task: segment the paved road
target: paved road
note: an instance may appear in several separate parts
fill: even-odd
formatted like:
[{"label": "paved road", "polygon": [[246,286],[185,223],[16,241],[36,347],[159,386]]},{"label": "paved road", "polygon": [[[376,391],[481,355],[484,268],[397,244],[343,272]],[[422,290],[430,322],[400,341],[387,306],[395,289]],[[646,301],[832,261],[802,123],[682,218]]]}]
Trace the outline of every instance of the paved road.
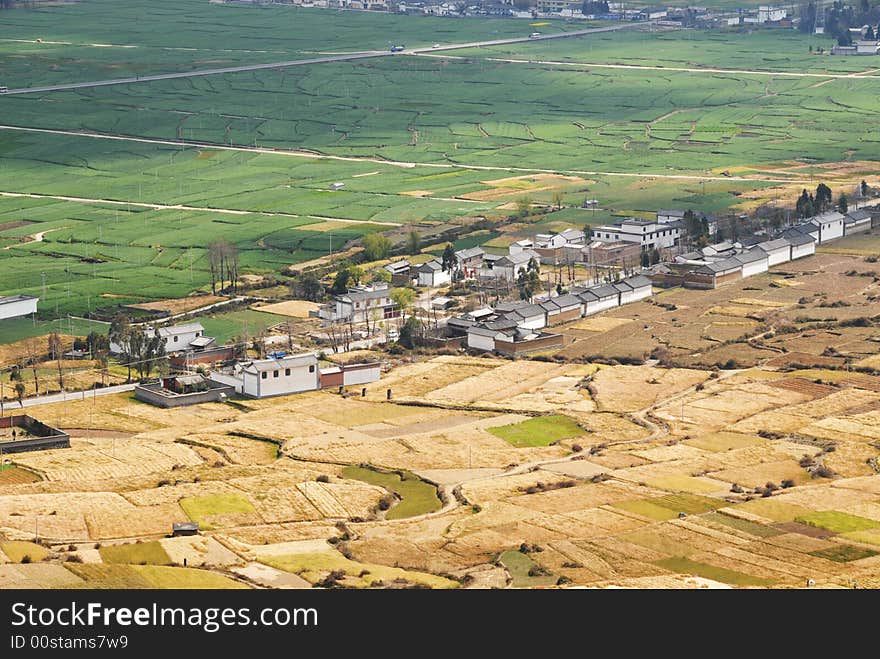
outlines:
[{"label": "paved road", "polygon": [[97,389],[78,392],[66,392],[36,397],[22,400],[22,407],[16,402],[4,401],[3,406],[5,413],[11,413],[18,409],[40,405],[56,403],[67,401],[81,400],[90,398],[94,396],[103,396],[131,391],[135,388],[135,383],[111,386]]},{"label": "paved road", "polygon": [[131,77],[44,86],[10,89],[3,95],[15,95],[64,91],[88,88],[176,79],[301,66],[383,57],[468,48],[501,45],[533,41],[575,37],[596,33],[608,32],[654,24],[652,20],[562,33],[556,33],[531,37],[522,37],[442,45],[436,48],[429,47],[406,49],[398,53],[387,51],[367,51],[305,59],[230,67]]}]

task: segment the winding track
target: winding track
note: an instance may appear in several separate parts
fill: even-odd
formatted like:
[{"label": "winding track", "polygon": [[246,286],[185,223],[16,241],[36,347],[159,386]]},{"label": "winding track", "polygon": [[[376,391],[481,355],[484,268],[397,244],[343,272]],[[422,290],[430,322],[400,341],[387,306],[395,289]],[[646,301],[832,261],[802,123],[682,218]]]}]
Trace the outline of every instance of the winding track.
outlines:
[{"label": "winding track", "polygon": [[468,48],[511,44],[544,40],[576,37],[591,34],[615,31],[652,25],[655,21],[644,21],[611,26],[544,35],[536,37],[520,37],[444,45],[436,48],[428,47],[405,49],[398,53],[392,53],[386,50],[379,51],[375,50],[304,59],[199,70],[111,79],[54,85],[10,89],[3,95],[13,95],[34,94],[118,85],[123,85],[260,70],[275,69],[393,56],[397,54],[406,55]]}]

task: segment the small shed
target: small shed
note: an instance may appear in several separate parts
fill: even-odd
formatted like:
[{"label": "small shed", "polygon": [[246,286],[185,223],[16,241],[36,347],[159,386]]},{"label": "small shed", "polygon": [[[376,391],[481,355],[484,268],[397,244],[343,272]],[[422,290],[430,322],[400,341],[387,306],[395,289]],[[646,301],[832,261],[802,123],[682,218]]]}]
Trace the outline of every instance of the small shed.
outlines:
[{"label": "small shed", "polygon": [[195,522],[178,522],[172,524],[172,537],[187,536],[199,535],[199,525]]}]

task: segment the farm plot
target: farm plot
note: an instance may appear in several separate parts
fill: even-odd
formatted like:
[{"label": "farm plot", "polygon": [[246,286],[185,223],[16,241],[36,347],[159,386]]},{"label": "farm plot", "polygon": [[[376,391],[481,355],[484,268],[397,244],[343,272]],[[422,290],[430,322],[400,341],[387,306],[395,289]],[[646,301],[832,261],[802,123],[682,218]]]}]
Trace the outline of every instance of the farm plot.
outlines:
[{"label": "farm plot", "polygon": [[601,409],[614,412],[631,412],[649,407],[662,398],[667,398],[679,392],[690,388],[706,380],[709,375],[703,371],[684,369],[664,369],[645,366],[618,366],[609,368],[602,368],[593,377],[591,383]]}]

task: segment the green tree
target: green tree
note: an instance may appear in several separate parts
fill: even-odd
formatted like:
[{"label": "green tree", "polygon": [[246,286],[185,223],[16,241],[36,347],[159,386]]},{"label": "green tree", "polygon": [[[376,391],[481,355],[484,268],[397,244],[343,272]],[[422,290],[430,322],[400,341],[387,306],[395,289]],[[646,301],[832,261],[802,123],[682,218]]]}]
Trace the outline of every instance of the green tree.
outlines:
[{"label": "green tree", "polygon": [[392,244],[391,240],[383,234],[378,232],[366,235],[362,240],[364,251],[364,258],[368,261],[374,261],[383,259],[387,257],[391,250]]},{"label": "green tree", "polygon": [[537,270],[530,270],[526,269],[519,272],[517,279],[517,285],[521,299],[526,300],[531,300],[536,292],[541,288],[540,276]]},{"label": "green tree", "polygon": [[859,186],[859,188],[860,196],[863,197],[867,196],[868,192],[868,185],[866,181],[862,180]]},{"label": "green tree", "polygon": [[384,268],[378,268],[373,271],[372,275],[373,281],[379,281],[389,283],[392,281],[392,276],[390,272]]},{"label": "green tree", "polygon": [[656,264],[660,262],[661,258],[660,253],[656,247],[651,250],[650,257],[650,264],[652,265]]},{"label": "green tree", "polygon": [[25,386],[23,382],[17,381],[14,385],[15,394],[20,406],[24,407],[23,406],[23,399],[25,392]]},{"label": "green tree", "polygon": [[519,198],[515,201],[516,216],[520,218],[525,218],[531,213],[532,201],[530,197],[526,195]]},{"label": "green tree", "polygon": [[441,267],[444,272],[448,272],[453,275],[457,267],[457,259],[454,247],[452,243],[448,243],[444,249],[441,258]]},{"label": "green tree", "polygon": [[552,202],[553,206],[555,206],[557,210],[562,210],[564,203],[564,193],[560,190],[555,190],[552,196]]},{"label": "green tree", "polygon": [[423,342],[424,334],[424,325],[419,319],[414,316],[410,316],[403,324],[400,330],[398,342],[403,346],[409,349],[413,349]]},{"label": "green tree", "polygon": [[407,311],[408,311],[415,301],[416,297],[415,291],[409,288],[396,288],[391,291],[390,296],[395,305],[400,309],[401,317],[405,319]]},{"label": "green tree", "polygon": [[421,238],[419,233],[414,230],[408,233],[406,243],[406,249],[408,254],[418,254],[421,249]]},{"label": "green tree", "polygon": [[132,328],[129,317],[123,314],[118,314],[113,319],[110,326],[108,336],[110,343],[118,346],[128,369],[127,381],[131,382],[131,369],[130,348]]},{"label": "green tree", "polygon": [[832,191],[826,184],[820,183],[817,187],[814,200],[816,211],[821,212],[827,209],[832,204]]},{"label": "green tree", "polygon": [[840,213],[845,214],[848,212],[848,200],[846,194],[841,194],[838,199],[837,209]]},{"label": "green tree", "polygon": [[347,292],[350,287],[358,284],[363,278],[363,270],[359,267],[351,264],[347,262],[343,262],[337,271],[331,290],[332,294],[343,294]]},{"label": "green tree", "polygon": [[532,256],[527,263],[527,271],[531,273],[532,272],[538,273],[540,270],[540,265],[538,261]]},{"label": "green tree", "polygon": [[305,272],[296,277],[290,284],[290,288],[291,294],[296,298],[316,302],[320,301],[323,297],[324,291],[323,285],[317,275],[311,272]]},{"label": "green tree", "polygon": [[650,264],[650,257],[648,251],[643,249],[640,256],[640,263],[642,267],[648,267]]}]

